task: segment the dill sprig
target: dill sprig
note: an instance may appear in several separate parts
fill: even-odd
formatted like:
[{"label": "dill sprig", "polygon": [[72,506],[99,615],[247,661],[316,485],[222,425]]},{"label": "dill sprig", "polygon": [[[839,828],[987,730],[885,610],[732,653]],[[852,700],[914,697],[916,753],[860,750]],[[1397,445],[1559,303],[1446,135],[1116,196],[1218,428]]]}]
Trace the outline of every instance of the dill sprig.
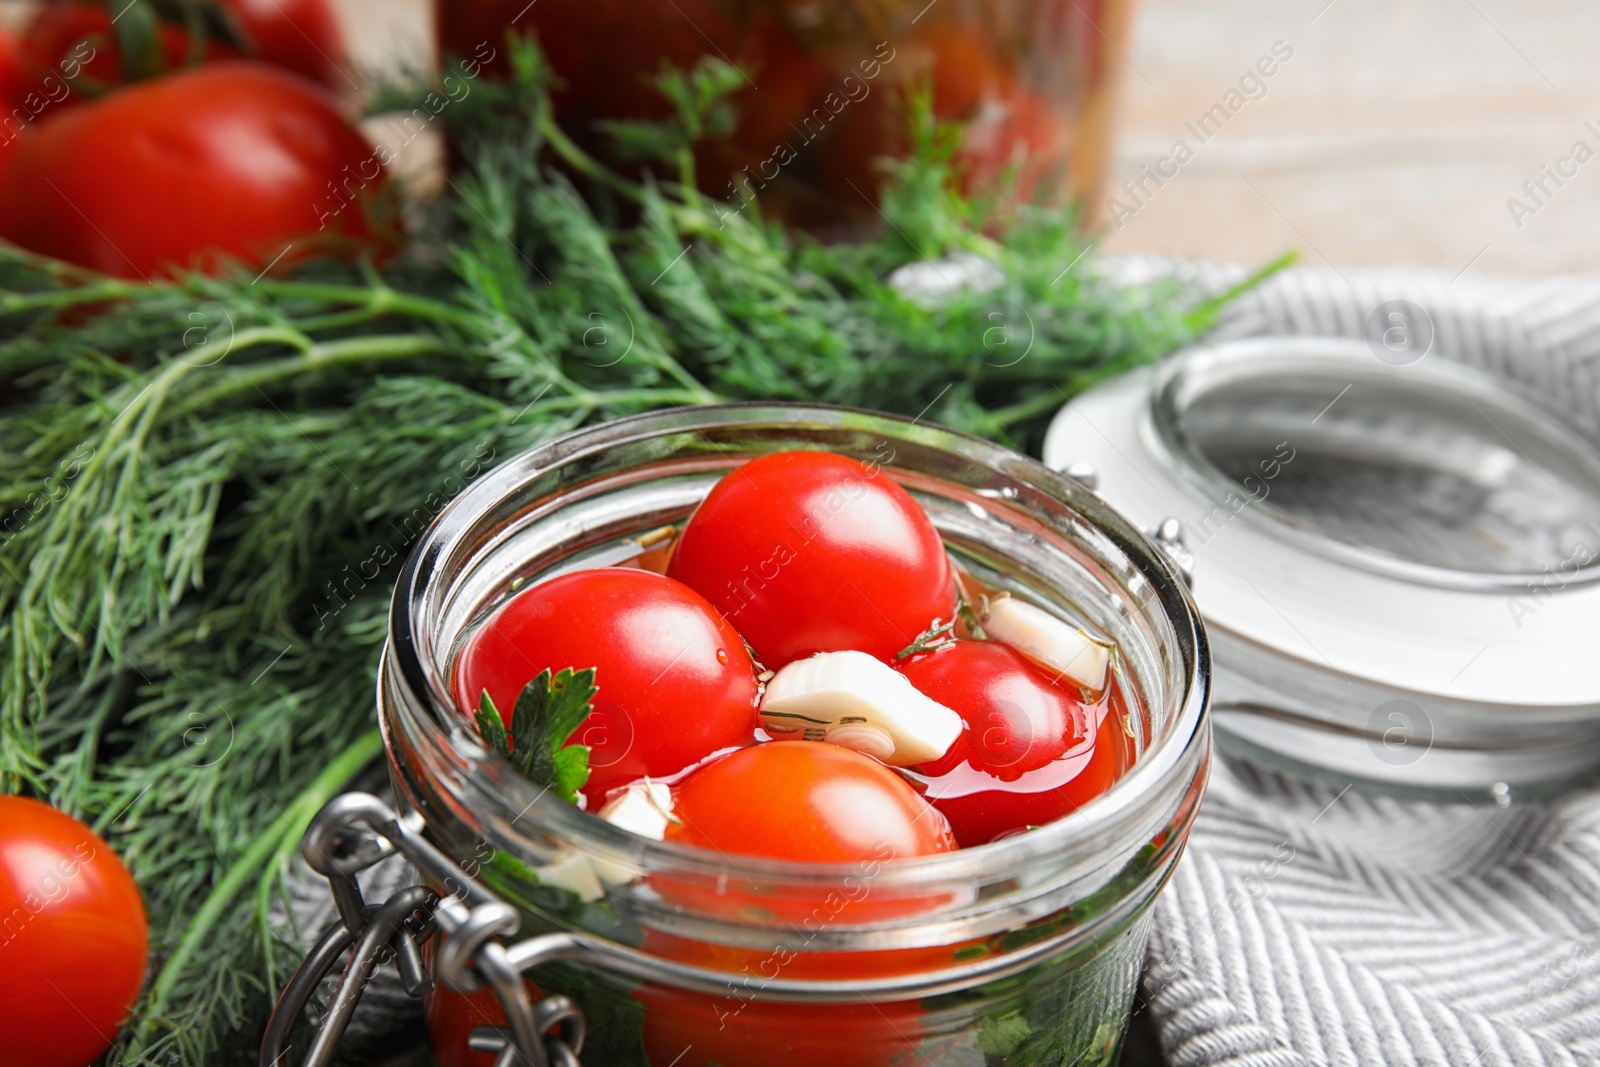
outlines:
[{"label": "dill sprig", "polygon": [[[298,838],[319,805],[377,753],[371,699],[390,586],[409,547],[459,488],[506,456],[590,422],[653,408],[747,398],[845,403],[910,414],[1025,445],[1066,395],[1175,347],[1207,324],[1216,306],[1186,307],[1175,288],[1120,289],[1100,279],[1065,213],[1031,208],[1000,224],[952,192],[949,142],[921,110],[914,157],[898,165],[881,238],[825,247],[763,219],[755,202],[715,203],[694,190],[689,138],[725,129],[729,71],[712,62],[662,83],[679,112],[673,129],[619,128],[631,147],[668,156],[679,180],[631,180],[586,157],[553,123],[539,54],[519,46],[510,83],[476,89],[454,132],[463,157],[439,240],[388,266],[318,264],[291,279],[191,276],[153,286],[116,281],[6,248],[0,258],[0,459],[8,473],[0,485],[0,785],[40,796],[91,821],[127,861],[143,889],[153,929],[152,979],[111,1060],[126,1065],[249,1062],[264,1017],[306,937],[279,901]],[[923,308],[885,281],[895,267],[961,250],[982,252],[1004,270],[1002,288]]]}]

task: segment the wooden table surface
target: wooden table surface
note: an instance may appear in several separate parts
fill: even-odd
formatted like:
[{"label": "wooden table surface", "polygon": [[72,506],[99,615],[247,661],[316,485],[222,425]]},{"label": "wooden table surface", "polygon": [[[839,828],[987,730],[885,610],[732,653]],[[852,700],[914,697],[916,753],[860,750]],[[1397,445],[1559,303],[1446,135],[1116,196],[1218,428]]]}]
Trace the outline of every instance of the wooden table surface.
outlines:
[{"label": "wooden table surface", "polygon": [[[1455,272],[1539,274],[1600,269],[1600,157],[1600,105],[1600,70],[1592,51],[1600,39],[1600,3],[1576,0],[1145,0],[1126,56],[1121,134],[1113,166],[1113,189],[1163,157],[1184,137],[1195,156],[1150,197],[1106,237],[1104,249],[1256,262],[1292,245],[1303,249],[1307,263],[1423,265]],[[1203,145],[1184,126],[1225,98],[1248,68],[1281,40],[1294,55]],[[1531,198],[1522,184],[1542,178],[1546,193]],[[1544,167],[1566,171],[1559,187]],[[1511,197],[1525,205],[1513,217]]]}]

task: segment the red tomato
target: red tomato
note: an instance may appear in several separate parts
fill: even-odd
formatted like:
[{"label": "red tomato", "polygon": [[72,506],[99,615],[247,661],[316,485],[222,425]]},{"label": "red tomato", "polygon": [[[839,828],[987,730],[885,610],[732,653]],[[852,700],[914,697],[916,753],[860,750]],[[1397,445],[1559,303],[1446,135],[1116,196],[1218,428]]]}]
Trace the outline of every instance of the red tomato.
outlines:
[{"label": "red tomato", "polygon": [[917,1046],[924,1031],[917,1002],[853,1003],[811,1006],[744,999],[732,992],[717,997],[647,985],[634,994],[646,1008],[644,1036],[650,1067],[887,1067],[917,1063]]},{"label": "red tomato", "polygon": [[304,252],[386,244],[369,212],[386,179],[379,156],[320,90],[298,77],[258,63],[236,61],[189,70],[126,88],[100,101],[62,112],[20,138],[0,183],[0,236],[28,249],[109,274],[142,280],[193,265],[212,269],[224,255],[234,257],[253,270],[269,265],[294,244]]},{"label": "red tomato", "polygon": [[[437,984],[425,999],[424,1008],[435,1067],[493,1067],[498,1054],[471,1050],[468,1043],[472,1030],[480,1026],[503,1027],[507,1025],[507,1018],[494,992],[487,988],[468,993],[462,993]],[[542,995],[531,983],[527,983],[532,999],[536,1004]]]},{"label": "red tomato", "polygon": [[758,458],[729,473],[713,489],[686,524],[667,571],[705,596],[736,625],[766,666],[774,669],[820,651],[859,650],[888,661],[925,631],[935,619],[949,621],[955,611],[951,569],[937,530],[909,494],[883,473],[848,457],[820,452],[786,452]]},{"label": "red tomato", "polygon": [[911,87],[930,85],[934,118],[966,127],[955,162],[963,192],[970,196],[990,189],[999,178],[1010,176],[1017,199],[1026,200],[1061,183],[1070,149],[1065,121],[1040,94],[1021,84],[1014,66],[985,27],[964,21],[928,22],[895,45],[897,54],[889,69],[897,80],[840,117],[825,180],[838,196],[855,205],[865,205],[864,196],[876,197],[883,173],[875,164],[880,157],[901,157],[909,150],[904,114],[895,102]]},{"label": "red tomato", "polygon": [[572,572],[535,585],[511,599],[468,639],[455,664],[456,697],[464,708],[476,709],[485,689],[508,723],[517,698],[527,682],[544,670],[595,668],[597,692],[591,714],[571,741],[591,746],[591,777],[583,791],[591,811],[601,806],[608,791],[645,776],[668,778],[720,751],[753,743],[757,694],[753,666],[738,634],[701,596],[675,580],[643,570],[604,568]]},{"label": "red tomato", "polygon": [[[229,9],[250,46],[249,57],[302,74],[334,90],[346,91],[353,86],[343,67],[346,51],[342,32],[327,0],[221,0],[223,7]],[[124,81],[123,63],[108,9],[91,3],[47,3],[35,13],[24,32],[36,82],[48,74],[59,74],[74,57],[82,61],[82,70],[91,80],[110,87]],[[163,20],[159,30],[163,62],[168,70],[176,70],[192,62],[190,36],[182,26]],[[207,42],[203,59],[208,62],[239,57],[239,51],[213,39]]]},{"label": "red tomato", "polygon": [[674,789],[674,812],[680,822],[668,827],[667,840],[715,850],[728,856],[747,855],[820,863],[882,862],[943,852],[956,847],[945,822],[901,776],[870,757],[835,745],[799,740],[770,742],[733,753],[696,770]]},{"label": "red tomato", "polygon": [[16,133],[11,128],[11,111],[22,104],[27,93],[33,86],[33,81],[25,71],[21,38],[4,27],[0,25],[0,139],[8,139]]},{"label": "red tomato", "polygon": [[[34,84],[41,84],[46,77],[80,73],[101,86],[121,84],[124,77],[123,64],[116,41],[111,13],[105,6],[89,3],[46,3],[37,10],[27,24],[24,33],[24,46]],[[167,69],[176,69],[186,63],[190,47],[187,32],[164,20],[158,30],[163,62]],[[233,54],[232,50],[216,42],[208,42],[206,59],[220,59]],[[69,100],[79,102],[88,98],[76,92]]]},{"label": "red tomato", "polygon": [[922,693],[960,713],[968,726],[943,758],[913,769],[926,783],[926,798],[947,817],[962,847],[978,846],[1032,825],[1042,825],[1069,813],[1109,789],[1122,770],[1120,724],[1107,716],[1107,704],[1084,705],[1077,695],[1020,655],[1000,643],[962,639],[945,649],[913,656],[897,666]]},{"label": "red tomato", "polygon": [[349,71],[344,36],[329,0],[223,0],[225,6],[233,12],[253,49],[252,58],[296,72],[339,92],[348,92],[355,88]]},{"label": "red tomato", "polygon": [[116,1035],[139,993],[146,963],[148,925],[138,888],[112,849],[80,822],[42,803],[17,796],[0,796],[0,974],[0,1064],[4,1067],[80,1067],[97,1059]]}]

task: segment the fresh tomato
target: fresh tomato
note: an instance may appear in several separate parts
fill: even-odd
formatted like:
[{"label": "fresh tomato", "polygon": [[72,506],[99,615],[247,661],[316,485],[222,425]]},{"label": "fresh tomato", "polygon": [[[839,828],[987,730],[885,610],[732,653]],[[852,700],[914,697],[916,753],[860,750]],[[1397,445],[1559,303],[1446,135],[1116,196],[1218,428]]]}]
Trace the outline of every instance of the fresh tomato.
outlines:
[{"label": "fresh tomato", "polygon": [[21,132],[31,118],[25,102],[33,81],[26,73],[23,64],[20,39],[4,27],[0,27],[0,174]]},{"label": "fresh tomato", "polygon": [[[39,7],[24,28],[23,41],[29,71],[36,85],[51,75],[81,75],[102,88],[118,84],[124,80],[123,62],[116,42],[111,13],[105,6],[92,3],[46,3]],[[180,67],[187,61],[190,49],[188,34],[175,24],[163,21],[158,30],[162,64],[168,69]],[[205,59],[220,59],[232,55],[233,51],[217,42],[208,42]],[[75,93],[74,100],[88,99],[80,93]]]},{"label": "fresh tomato", "polygon": [[785,452],[758,458],[730,472],[711,491],[684,527],[667,572],[700,592],[735,624],[765,666],[773,669],[821,651],[859,650],[887,661],[916,640],[936,620],[950,621],[955,609],[951,569],[937,530],[911,496],[887,475],[852,458],[821,452]]},{"label": "fresh tomato", "polygon": [[139,993],[146,964],[147,923],[139,890],[123,864],[103,841],[75,819],[40,802],[14,796],[0,796],[0,974],[0,1064],[4,1067],[78,1067],[96,1060],[111,1043]]},{"label": "fresh tomato", "polygon": [[868,756],[827,743],[795,740],[769,742],[739,751],[699,768],[674,788],[674,812],[679,822],[668,827],[667,840],[714,850],[725,856],[751,855],[786,860],[838,864],[872,864],[948,851],[956,846],[945,822],[901,776]]},{"label": "fresh tomato", "polygon": [[193,69],[124,89],[104,99],[63,112],[20,137],[0,183],[0,236],[25,248],[112,275],[146,279],[191,266],[209,269],[231,256],[253,270],[320,251],[386,247],[390,239],[373,214],[386,180],[382,159],[321,91],[297,76],[258,63],[235,61]]},{"label": "fresh tomato", "polygon": [[[352,86],[344,67],[346,51],[342,31],[327,0],[222,0],[222,4],[233,16],[249,47],[250,57],[303,75],[333,90],[346,91]],[[74,58],[80,60],[83,74],[103,87],[120,84],[126,78],[110,12],[104,5],[91,3],[46,3],[32,17],[25,31],[25,41],[35,81],[70,68]],[[163,21],[158,29],[162,62],[167,70],[176,70],[199,58],[207,63],[240,56],[239,51],[217,40],[207,41],[202,57],[193,57],[190,34],[175,22]]]},{"label": "fresh tomato", "polygon": [[591,776],[583,791],[591,811],[603,804],[608,791],[645,776],[669,778],[721,751],[754,742],[757,689],[753,666],[738,633],[697,593],[671,578],[637,569],[602,568],[572,572],[537,584],[513,597],[470,636],[456,661],[454,685],[462,707],[476,709],[485,690],[508,724],[517,698],[526,684],[543,670],[594,668],[597,692],[591,713],[570,741],[590,746]]},{"label": "fresh tomato", "polygon": [[343,33],[329,0],[224,0],[224,5],[235,15],[252,49],[252,58],[297,72],[336,91],[349,92],[354,86],[348,67],[347,52]]},{"label": "fresh tomato", "polygon": [[0,25],[0,140],[14,133],[10,128],[11,111],[21,105],[26,95],[33,87],[33,81],[25,69],[21,37]]},{"label": "fresh tomato", "polygon": [[928,801],[946,816],[962,847],[977,846],[1031,826],[1048,823],[1072,811],[1109,789],[1123,768],[1122,733],[1105,700],[1091,705],[1019,654],[996,642],[961,639],[948,647],[910,657],[898,666],[919,691],[959,713],[968,726],[944,757],[913,769],[925,782]]}]

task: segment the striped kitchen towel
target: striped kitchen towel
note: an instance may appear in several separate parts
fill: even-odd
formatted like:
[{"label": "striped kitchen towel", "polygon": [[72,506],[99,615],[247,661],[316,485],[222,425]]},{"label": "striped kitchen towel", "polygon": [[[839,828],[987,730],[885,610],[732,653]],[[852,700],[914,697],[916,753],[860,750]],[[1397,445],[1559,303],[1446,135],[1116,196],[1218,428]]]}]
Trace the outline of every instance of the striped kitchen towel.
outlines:
[{"label": "striped kitchen towel", "polygon": [[[1576,789],[1555,799],[1491,807],[1400,799],[1333,782],[1314,782],[1220,757],[1185,858],[1159,902],[1140,1005],[1168,1061],[1178,1067],[1329,1065],[1600,1065],[1600,789]],[[1459,360],[1516,383],[1600,442],[1600,277],[1489,280],[1405,271],[1301,269],[1286,272],[1232,306],[1216,331],[1219,338],[1285,334],[1363,337],[1375,308],[1391,300],[1410,300],[1426,313],[1437,358]],[[1240,268],[1140,258],[1114,261],[1122,280],[1170,274],[1207,291],[1243,277]]]}]

